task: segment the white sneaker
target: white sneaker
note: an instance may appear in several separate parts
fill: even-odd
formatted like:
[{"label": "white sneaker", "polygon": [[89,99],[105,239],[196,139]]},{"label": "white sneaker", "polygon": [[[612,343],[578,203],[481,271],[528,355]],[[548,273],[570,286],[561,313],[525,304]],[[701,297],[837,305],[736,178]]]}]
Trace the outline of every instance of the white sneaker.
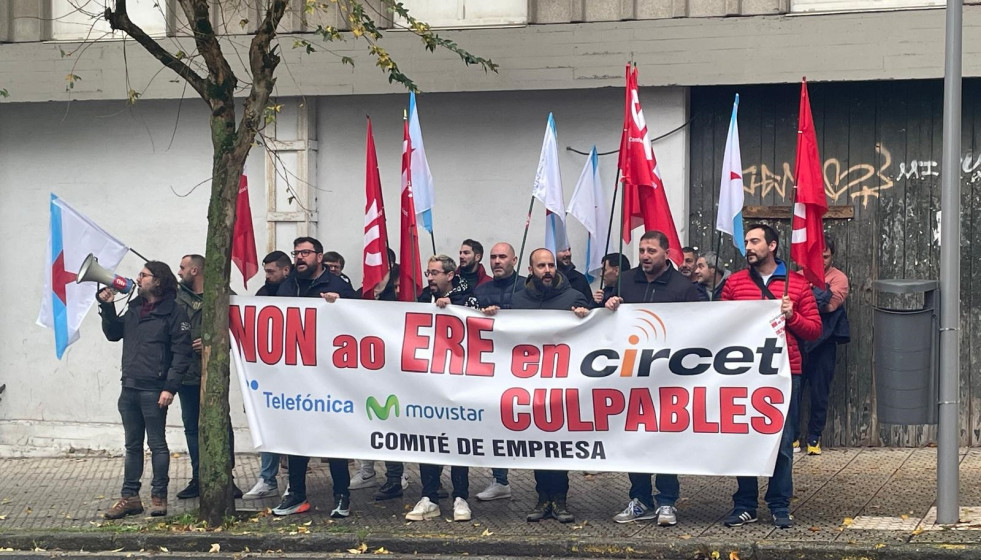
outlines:
[{"label": "white sneaker", "polygon": [[420,521],[433,519],[441,515],[440,510],[438,505],[431,502],[428,497],[424,497],[420,500],[419,500],[412,510],[405,515],[405,519],[411,521]]},{"label": "white sneaker", "polygon": [[467,501],[462,498],[458,497],[454,499],[453,512],[454,521],[469,521],[473,517]]},{"label": "white sneaker", "polygon": [[248,500],[258,499],[275,496],[279,496],[278,488],[269,484],[264,480],[260,479],[249,492],[243,495],[243,499]]},{"label": "white sneaker", "polygon": [[492,481],[487,488],[476,495],[477,499],[483,501],[489,501],[499,499],[511,498],[512,493],[510,485],[505,485],[501,484],[495,480]]},{"label": "white sneaker", "polygon": [[374,472],[369,472],[363,467],[351,477],[349,489],[353,490],[367,488],[379,485],[379,479]]},{"label": "white sneaker", "polygon": [[404,473],[401,478],[401,486],[403,490],[407,489],[409,485],[409,480],[408,478]]}]

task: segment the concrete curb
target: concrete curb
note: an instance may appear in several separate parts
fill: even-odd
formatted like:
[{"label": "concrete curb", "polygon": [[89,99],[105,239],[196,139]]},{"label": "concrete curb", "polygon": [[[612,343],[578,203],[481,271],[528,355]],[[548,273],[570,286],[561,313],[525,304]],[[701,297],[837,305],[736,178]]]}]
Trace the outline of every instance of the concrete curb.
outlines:
[{"label": "concrete curb", "polygon": [[[949,560],[981,557],[981,545],[905,544],[882,546],[822,543],[750,542],[719,542],[690,540],[675,542],[633,540],[614,543],[598,539],[575,539],[420,537],[369,534],[364,539],[369,551],[382,547],[396,554],[495,556],[518,557],[643,558],[666,560],[728,560],[734,551],[740,560],[774,560],[792,558],[800,560]],[[228,554],[275,552],[302,556],[345,552],[361,545],[362,539],[355,534],[259,535],[234,535],[219,533],[181,533],[39,532],[0,533],[0,547],[19,551],[110,552],[130,553],[140,551],[158,554],[163,546],[173,555],[206,553],[217,543],[222,554],[208,556],[216,559]]]}]

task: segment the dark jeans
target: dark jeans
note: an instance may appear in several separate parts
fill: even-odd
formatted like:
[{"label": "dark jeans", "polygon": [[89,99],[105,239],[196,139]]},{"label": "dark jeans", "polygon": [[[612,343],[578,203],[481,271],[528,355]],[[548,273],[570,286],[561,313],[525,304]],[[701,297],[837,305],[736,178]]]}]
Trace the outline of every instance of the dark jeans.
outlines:
[{"label": "dark jeans", "polygon": [[385,461],[386,473],[386,480],[400,483],[404,472],[404,464],[401,462],[391,462]]},{"label": "dark jeans", "polygon": [[[792,391],[788,416],[785,423],[773,474],[770,478],[768,488],[764,498],[769,508],[772,513],[789,513],[789,507],[793,492],[792,472],[794,427],[797,422],[799,397],[801,385],[801,375],[792,375]],[[737,477],[738,491],[733,495],[734,509],[741,511],[756,511],[758,504],[758,477]]]},{"label": "dark jeans", "polygon": [[495,481],[502,485],[508,485],[508,469],[504,468],[491,468],[492,474]]},{"label": "dark jeans", "polygon": [[[428,497],[432,503],[438,503],[438,491],[443,465],[421,464],[419,466],[422,488],[422,497]],[[465,500],[469,499],[469,467],[461,466],[452,466],[450,471],[451,481],[453,487],[452,494],[453,498],[461,498]]]},{"label": "dark jeans", "polygon": [[[826,341],[809,352],[803,354],[803,382],[810,385],[810,413],[807,428],[807,437],[806,442],[819,441],[826,423],[830,388],[835,368],[837,344],[832,341]],[[799,422],[794,424],[798,431],[794,440],[800,439]]]},{"label": "dark jeans", "polygon": [[[192,480],[198,480],[199,470],[199,420],[201,404],[201,385],[182,385],[178,391],[181,405],[182,419],[186,441],[192,469]],[[229,437],[231,453],[231,464],[233,468],[235,463],[234,454],[234,435],[229,421]]]},{"label": "dark jeans", "polygon": [[651,475],[646,473],[629,473],[629,479],[631,483],[629,494],[630,499],[637,499],[650,509],[656,506],[674,506],[680,495],[680,484],[677,475],[671,474],[656,474],[654,484],[658,491],[657,497],[652,497]]},{"label": "dark jeans", "polygon": [[540,500],[552,500],[558,498],[563,498],[567,497],[569,484],[568,479],[568,471],[550,470],[534,470],[534,474],[536,482],[536,491],[538,492]]},{"label": "dark jeans", "polygon": [[[306,473],[310,457],[289,455],[288,460],[288,467],[289,493],[294,494],[303,500],[307,498],[306,487]],[[350,497],[350,473],[348,469],[348,459],[328,459],[333,487],[333,496],[339,496]]]},{"label": "dark jeans", "polygon": [[125,450],[124,479],[121,492],[122,497],[139,496],[144,466],[143,442],[145,438],[151,453],[152,478],[150,495],[166,499],[169,480],[169,451],[165,437],[167,408],[161,408],[158,404],[161,391],[141,391],[123,387],[117,405],[121,416],[125,437]]}]

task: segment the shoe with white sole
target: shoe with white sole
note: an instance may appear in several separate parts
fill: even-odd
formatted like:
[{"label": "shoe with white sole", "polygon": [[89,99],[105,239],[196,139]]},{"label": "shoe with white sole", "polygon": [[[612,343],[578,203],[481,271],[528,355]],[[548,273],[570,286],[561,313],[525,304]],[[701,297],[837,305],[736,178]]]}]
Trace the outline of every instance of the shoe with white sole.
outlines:
[{"label": "shoe with white sole", "polygon": [[467,501],[462,498],[458,497],[454,499],[453,510],[453,515],[454,521],[470,521],[472,517],[471,511]]},{"label": "shoe with white sole", "polygon": [[418,501],[412,510],[405,515],[405,519],[409,521],[420,521],[432,519],[439,517],[441,514],[438,504],[432,503],[428,497],[424,497]]},{"label": "shoe with white sole", "polygon": [[366,471],[362,466],[351,478],[349,489],[353,490],[373,487],[379,485],[379,479],[373,471]]},{"label": "shoe with white sole", "polygon": [[500,484],[497,480],[493,480],[488,486],[487,488],[476,495],[477,499],[481,501],[489,501],[501,499],[511,498],[512,494],[511,488],[509,484]]},{"label": "shoe with white sole", "polygon": [[269,484],[261,478],[250,491],[243,495],[243,499],[248,500],[260,499],[280,495],[277,487]]}]

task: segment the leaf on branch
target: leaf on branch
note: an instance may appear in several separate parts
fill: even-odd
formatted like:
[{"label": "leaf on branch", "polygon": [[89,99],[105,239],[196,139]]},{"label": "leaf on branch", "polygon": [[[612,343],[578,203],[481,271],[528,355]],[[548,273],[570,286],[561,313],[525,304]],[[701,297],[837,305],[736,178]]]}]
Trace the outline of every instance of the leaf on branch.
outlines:
[{"label": "leaf on branch", "polygon": [[187,56],[185,52],[183,50],[179,50],[173,55],[179,60],[183,60]]},{"label": "leaf on branch", "polygon": [[239,24],[242,29],[245,29],[249,23],[249,19],[245,18],[244,18],[240,20]]},{"label": "leaf on branch", "polygon": [[343,56],[341,59],[341,63],[349,65],[353,67],[355,66],[354,59],[348,56]]},{"label": "leaf on branch", "polygon": [[304,12],[308,14],[313,14],[316,9],[316,0],[305,0]]},{"label": "leaf on branch", "polygon": [[136,91],[132,89],[131,88],[128,92],[128,101],[132,106],[141,95],[141,93]]},{"label": "leaf on branch", "polygon": [[7,89],[3,88],[0,88],[0,97],[9,97],[9,93]]},{"label": "leaf on branch", "polygon": [[82,79],[80,76],[70,73],[66,77],[67,85],[67,89],[73,89],[76,81],[80,81]]}]

